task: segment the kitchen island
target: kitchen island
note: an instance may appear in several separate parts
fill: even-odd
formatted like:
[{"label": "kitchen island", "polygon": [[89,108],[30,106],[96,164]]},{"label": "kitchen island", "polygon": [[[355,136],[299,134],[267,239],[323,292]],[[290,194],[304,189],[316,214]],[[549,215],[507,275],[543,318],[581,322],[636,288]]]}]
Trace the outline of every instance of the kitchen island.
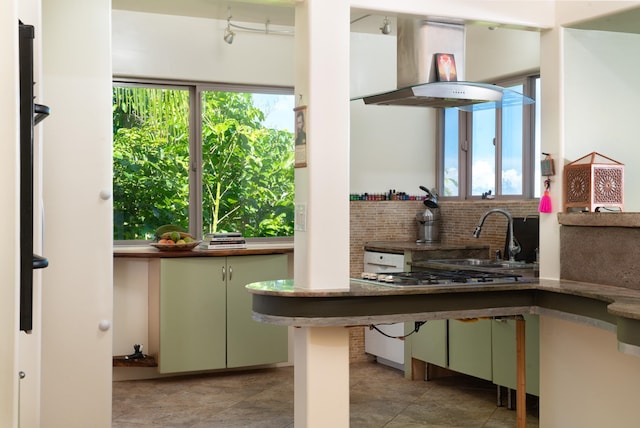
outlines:
[{"label": "kitchen island", "polygon": [[352,280],[346,290],[318,290],[296,289],[291,280],[278,280],[250,284],[246,287],[253,296],[254,319],[266,323],[314,329],[318,330],[386,322],[403,322],[458,318],[497,317],[516,317],[516,331],[518,378],[517,396],[518,428],[525,427],[524,335],[525,327],[522,315],[533,314],[569,320],[609,331],[616,331],[619,351],[640,356],[640,292],[621,287],[561,280],[536,280],[505,284],[462,284],[398,288]]},{"label": "kitchen island", "polygon": [[516,283],[430,286],[399,288],[352,280],[348,290],[316,290],[296,289],[292,280],[281,280],[252,283],[246,287],[253,296],[254,319],[267,323],[300,327],[327,327],[364,325],[392,322],[408,322],[443,319],[511,316],[527,314],[536,314],[570,320],[616,332],[620,351],[640,356],[640,291],[622,287],[565,280],[536,279]]}]

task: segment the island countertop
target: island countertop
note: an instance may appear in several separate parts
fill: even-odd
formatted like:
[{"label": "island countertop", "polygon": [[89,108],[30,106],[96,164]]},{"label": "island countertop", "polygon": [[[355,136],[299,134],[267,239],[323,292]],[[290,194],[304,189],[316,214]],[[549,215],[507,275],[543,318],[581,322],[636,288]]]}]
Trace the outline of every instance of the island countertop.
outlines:
[{"label": "island countertop", "polygon": [[485,284],[406,287],[392,287],[359,280],[350,280],[347,289],[296,289],[292,280],[267,281],[248,284],[246,289],[252,294],[254,319],[267,323],[302,327],[349,326],[445,319],[514,316],[525,314],[547,315],[571,320],[617,332],[620,350],[640,356],[640,291],[621,287],[563,280],[533,279],[506,284]]}]

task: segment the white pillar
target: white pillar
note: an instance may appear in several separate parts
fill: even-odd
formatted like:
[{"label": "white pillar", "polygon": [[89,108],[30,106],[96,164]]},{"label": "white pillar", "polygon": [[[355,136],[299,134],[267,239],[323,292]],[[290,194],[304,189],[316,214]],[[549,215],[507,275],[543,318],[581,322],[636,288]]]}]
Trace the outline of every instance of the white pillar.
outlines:
[{"label": "white pillar", "polygon": [[295,379],[294,420],[296,428],[349,427],[349,336],[348,329],[344,327],[319,328],[296,328],[294,332],[296,347],[294,375]]},{"label": "white pillar", "polygon": [[0,99],[0,145],[2,149],[4,162],[0,172],[0,197],[4,202],[0,210],[0,228],[5,231],[5,245],[0,248],[0,268],[3,272],[0,292],[0,427],[17,427],[18,403],[18,362],[19,251],[20,230],[18,226],[19,220],[19,126],[18,55],[18,18],[17,1],[0,2],[0,57],[4,58],[0,66],[0,91],[3,95]]},{"label": "white pillar", "polygon": [[[306,106],[306,166],[296,168],[296,217],[294,271],[295,288],[310,289],[344,289],[349,287],[349,63],[350,6],[343,0],[304,0],[296,3],[296,91],[296,106]],[[295,348],[295,424],[296,428],[331,427],[349,427],[349,337],[347,328],[334,328],[298,328],[294,332]]]},{"label": "white pillar", "polygon": [[296,84],[295,93],[297,105],[306,105],[307,167],[297,168],[295,174],[297,217],[295,236],[295,285],[299,288],[317,289],[332,288],[347,288],[349,272],[349,31],[349,6],[343,0],[308,0],[296,6]]}]

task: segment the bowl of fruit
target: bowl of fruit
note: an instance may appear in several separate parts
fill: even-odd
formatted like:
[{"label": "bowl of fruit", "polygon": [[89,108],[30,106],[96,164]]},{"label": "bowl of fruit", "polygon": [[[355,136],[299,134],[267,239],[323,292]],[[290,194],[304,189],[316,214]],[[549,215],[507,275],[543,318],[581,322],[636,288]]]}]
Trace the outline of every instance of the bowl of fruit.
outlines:
[{"label": "bowl of fruit", "polygon": [[184,231],[181,227],[174,225],[165,225],[157,229],[155,239],[150,245],[161,251],[189,251],[195,248],[201,242],[197,240],[190,234]]}]

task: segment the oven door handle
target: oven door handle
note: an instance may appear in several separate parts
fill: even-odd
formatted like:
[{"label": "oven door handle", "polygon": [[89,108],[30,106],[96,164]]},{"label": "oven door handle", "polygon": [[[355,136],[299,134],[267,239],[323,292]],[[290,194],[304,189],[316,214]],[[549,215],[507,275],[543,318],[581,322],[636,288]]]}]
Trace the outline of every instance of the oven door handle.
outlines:
[{"label": "oven door handle", "polygon": [[387,267],[397,268],[397,266],[393,264],[383,263],[376,263],[368,262],[367,264],[372,266],[376,266]]}]

